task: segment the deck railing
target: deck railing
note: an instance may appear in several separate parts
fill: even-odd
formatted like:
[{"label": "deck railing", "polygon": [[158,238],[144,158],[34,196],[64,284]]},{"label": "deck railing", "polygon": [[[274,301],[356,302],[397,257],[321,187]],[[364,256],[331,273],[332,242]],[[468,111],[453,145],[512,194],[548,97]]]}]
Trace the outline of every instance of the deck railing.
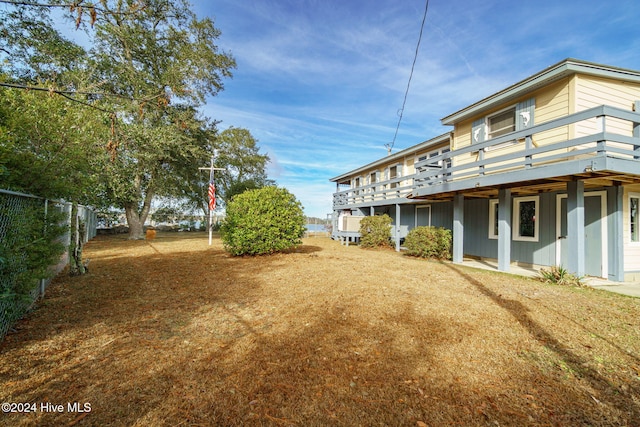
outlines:
[{"label": "deck railing", "polygon": [[[333,201],[334,209],[388,202],[393,203],[412,194],[435,194],[449,187],[451,183],[464,184],[466,179],[471,187],[479,178],[507,172],[522,171],[559,162],[601,156],[640,161],[640,113],[609,106],[600,106],[521,130],[435,156],[415,163],[416,173],[334,193]],[[569,126],[584,123],[579,132],[586,133],[592,128],[591,134],[538,145],[537,140],[543,133],[558,130],[569,133]],[[625,134],[608,131],[608,125],[620,132],[621,127],[632,129]]]}]

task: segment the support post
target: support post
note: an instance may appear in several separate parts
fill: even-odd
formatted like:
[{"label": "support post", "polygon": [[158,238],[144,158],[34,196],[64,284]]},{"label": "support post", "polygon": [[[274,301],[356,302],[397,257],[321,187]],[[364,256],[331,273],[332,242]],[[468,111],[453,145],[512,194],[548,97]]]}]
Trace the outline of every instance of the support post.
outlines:
[{"label": "support post", "polygon": [[608,211],[608,216],[611,220],[609,222],[609,228],[607,249],[609,247],[609,257],[608,280],[621,282],[624,281],[624,241],[619,237],[623,235],[623,199],[624,189],[620,184],[610,188],[607,195]]},{"label": "support post", "polygon": [[568,259],[567,269],[572,273],[582,277],[585,273],[586,267],[585,244],[585,232],[584,221],[585,217],[584,206],[584,181],[579,180],[575,181],[571,181],[567,183],[567,235],[568,253],[572,254]]},{"label": "support post", "polygon": [[498,271],[509,272],[510,268],[511,229],[512,206],[511,199],[511,189],[499,189],[498,212]]},{"label": "support post", "polygon": [[396,209],[395,230],[395,245],[396,251],[400,252],[400,225],[401,213],[400,204],[396,204]]},{"label": "support post", "polygon": [[464,225],[464,197],[461,193],[454,196],[453,203],[453,236],[452,259],[454,263],[463,263],[463,257]]}]

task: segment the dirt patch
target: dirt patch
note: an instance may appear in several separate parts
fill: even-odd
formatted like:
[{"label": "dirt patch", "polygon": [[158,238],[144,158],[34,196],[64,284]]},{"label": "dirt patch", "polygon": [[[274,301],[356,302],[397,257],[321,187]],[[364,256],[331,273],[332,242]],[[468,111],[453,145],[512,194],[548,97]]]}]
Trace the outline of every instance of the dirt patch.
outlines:
[{"label": "dirt patch", "polygon": [[[288,253],[262,257],[229,257],[217,238],[209,248],[206,234],[159,233],[154,241],[128,241],[120,236],[100,236],[85,246],[85,256],[91,259],[89,275],[78,277],[58,277],[39,306],[0,345],[0,402],[36,403],[35,414],[0,414],[0,425],[302,425],[306,426],[405,425],[640,425],[640,300],[592,289],[563,288],[517,277],[406,257],[391,250],[365,250],[318,237],[305,239],[302,247]],[[64,405],[63,413],[46,412],[47,403]],[[67,403],[90,404],[90,411],[79,412]]]}]

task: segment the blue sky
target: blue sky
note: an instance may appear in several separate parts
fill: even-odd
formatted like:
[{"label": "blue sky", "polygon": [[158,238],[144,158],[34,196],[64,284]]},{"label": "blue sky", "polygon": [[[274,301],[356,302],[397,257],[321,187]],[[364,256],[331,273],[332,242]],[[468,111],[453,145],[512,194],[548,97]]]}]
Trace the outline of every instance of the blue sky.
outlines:
[{"label": "blue sky", "polygon": [[[225,90],[209,100],[202,110],[206,116],[221,121],[220,130],[231,126],[249,129],[270,158],[269,177],[295,194],[302,203],[307,215],[323,217],[330,213],[335,185],[328,179],[387,155],[385,145],[392,143],[417,43],[426,1],[420,0],[200,0],[192,2],[198,15],[211,17],[222,33],[217,45],[235,57],[238,65],[233,78],[225,82]],[[395,146],[395,152],[451,130],[440,123],[441,118],[568,57],[615,66],[640,70],[640,10],[635,0],[622,1],[558,0],[519,1],[431,0],[414,74]]]}]

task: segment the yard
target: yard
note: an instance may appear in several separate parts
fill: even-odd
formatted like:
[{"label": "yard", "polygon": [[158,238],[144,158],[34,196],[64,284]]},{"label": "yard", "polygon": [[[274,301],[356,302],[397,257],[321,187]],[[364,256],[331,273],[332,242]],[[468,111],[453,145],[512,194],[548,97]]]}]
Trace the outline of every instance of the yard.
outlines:
[{"label": "yard", "polygon": [[365,250],[318,237],[305,239],[302,247],[289,253],[253,258],[227,256],[217,238],[209,248],[206,234],[160,233],[154,241],[128,241],[120,236],[98,237],[85,246],[85,257],[91,259],[88,276],[56,278],[43,301],[0,344],[0,402],[31,403],[35,413],[0,413],[0,425],[103,426],[111,425],[196,426],[212,425],[335,426],[547,425],[640,426],[640,300],[593,289],[564,288],[513,276],[405,257],[391,250]]}]

